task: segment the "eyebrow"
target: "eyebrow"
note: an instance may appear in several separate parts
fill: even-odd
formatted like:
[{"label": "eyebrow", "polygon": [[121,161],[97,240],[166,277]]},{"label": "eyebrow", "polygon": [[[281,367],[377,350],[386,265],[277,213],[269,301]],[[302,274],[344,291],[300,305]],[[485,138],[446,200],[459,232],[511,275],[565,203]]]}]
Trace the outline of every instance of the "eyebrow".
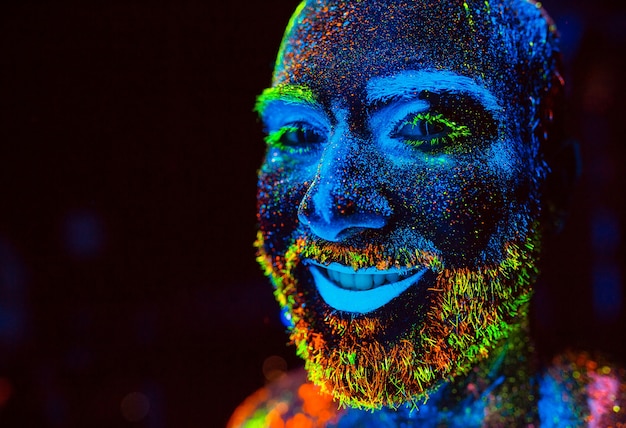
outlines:
[{"label": "eyebrow", "polygon": [[371,105],[386,103],[390,101],[415,98],[424,91],[455,93],[469,96],[479,102],[488,110],[494,113],[500,112],[503,110],[494,94],[485,87],[469,77],[460,75],[450,71],[442,70],[440,71],[406,71],[392,76],[372,78],[367,85],[367,102]]},{"label": "eyebrow", "polygon": [[315,95],[311,89],[304,85],[297,85],[284,84],[273,87],[267,88],[257,97],[254,109],[255,112],[262,116],[267,106],[274,102],[278,101],[289,104],[301,104],[313,106],[317,106],[318,104]]}]

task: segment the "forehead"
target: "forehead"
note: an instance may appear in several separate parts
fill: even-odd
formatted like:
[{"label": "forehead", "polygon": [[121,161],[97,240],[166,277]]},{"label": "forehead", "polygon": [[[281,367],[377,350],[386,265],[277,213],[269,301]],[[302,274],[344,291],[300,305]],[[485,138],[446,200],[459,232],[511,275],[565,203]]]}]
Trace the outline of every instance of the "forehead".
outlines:
[{"label": "forehead", "polygon": [[[501,4],[494,5],[487,1],[449,1],[419,0],[408,1],[372,0],[352,1],[314,0],[301,3],[287,29],[279,54],[274,75],[274,85],[305,85],[322,99],[334,97],[364,99],[367,95],[367,86],[375,79],[399,74],[409,70],[446,71],[481,82],[502,99],[508,99],[514,90],[519,74],[515,69],[518,56],[519,41],[526,35],[520,30],[523,12],[506,10]],[[522,0],[517,2],[524,5],[531,12],[538,16],[537,8]],[[503,8],[498,14],[493,7]],[[530,25],[531,21],[526,20],[525,25]]]}]

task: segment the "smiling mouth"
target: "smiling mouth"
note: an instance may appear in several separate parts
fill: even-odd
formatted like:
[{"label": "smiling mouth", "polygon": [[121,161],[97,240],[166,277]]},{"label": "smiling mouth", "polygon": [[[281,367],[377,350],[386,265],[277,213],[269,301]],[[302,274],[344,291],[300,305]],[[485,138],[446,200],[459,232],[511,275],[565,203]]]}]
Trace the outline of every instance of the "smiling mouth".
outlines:
[{"label": "smiling mouth", "polygon": [[312,275],[318,291],[326,303],[335,309],[355,313],[367,313],[375,310],[385,305],[400,295],[410,287],[418,282],[428,268],[408,269],[397,269],[379,270],[375,268],[368,268],[356,270],[338,263],[332,263],[327,266],[321,265],[311,260],[305,260]]}]

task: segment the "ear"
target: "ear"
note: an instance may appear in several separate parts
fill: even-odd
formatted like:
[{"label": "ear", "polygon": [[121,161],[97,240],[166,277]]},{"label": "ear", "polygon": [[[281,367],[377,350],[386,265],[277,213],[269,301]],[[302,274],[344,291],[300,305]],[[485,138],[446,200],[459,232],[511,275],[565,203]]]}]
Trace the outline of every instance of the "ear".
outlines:
[{"label": "ear", "polygon": [[549,90],[543,98],[540,105],[540,125],[537,130],[542,152],[549,168],[549,172],[544,183],[542,201],[544,209],[544,219],[545,231],[550,234],[560,232],[564,225],[569,211],[573,191],[581,173],[581,160],[579,142],[568,137],[564,127],[564,81],[558,70],[561,68],[560,57],[556,58],[557,65],[552,77],[552,81]]},{"label": "ear", "polygon": [[568,215],[573,191],[581,174],[581,163],[580,148],[577,140],[571,139],[566,139],[560,143],[558,149],[550,152],[550,157],[546,157],[550,170],[544,185],[544,193],[543,198],[546,217],[545,221],[546,232],[551,233],[556,233],[560,232],[564,225]]}]

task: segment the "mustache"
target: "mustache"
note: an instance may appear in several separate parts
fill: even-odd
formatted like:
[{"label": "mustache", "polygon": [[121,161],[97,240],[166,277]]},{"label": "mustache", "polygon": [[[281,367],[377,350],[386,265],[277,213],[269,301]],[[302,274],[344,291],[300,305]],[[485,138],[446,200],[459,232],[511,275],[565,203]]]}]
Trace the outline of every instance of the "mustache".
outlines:
[{"label": "mustache", "polygon": [[433,243],[419,236],[406,236],[401,240],[391,237],[383,243],[365,239],[357,239],[334,242],[328,241],[306,232],[296,234],[294,239],[296,252],[299,258],[307,258],[326,265],[334,262],[357,269],[375,267],[380,270],[386,270],[392,268],[406,268],[410,269],[425,267],[436,273],[441,272],[444,268],[440,250],[436,249]]}]

